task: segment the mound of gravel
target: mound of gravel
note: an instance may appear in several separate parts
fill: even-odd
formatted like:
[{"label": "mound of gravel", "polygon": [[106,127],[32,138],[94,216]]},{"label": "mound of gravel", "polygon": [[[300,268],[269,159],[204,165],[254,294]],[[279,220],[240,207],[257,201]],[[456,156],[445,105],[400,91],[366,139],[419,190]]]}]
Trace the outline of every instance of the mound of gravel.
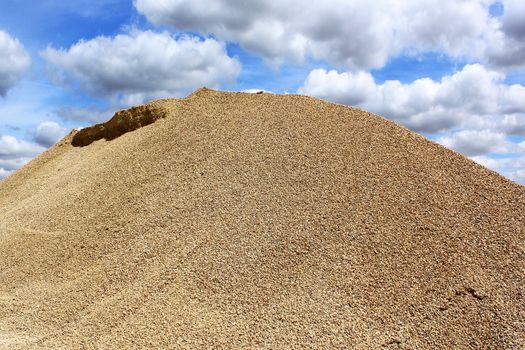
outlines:
[{"label": "mound of gravel", "polygon": [[161,100],[117,114],[109,123],[73,133],[0,184],[0,349],[73,349],[176,348],[281,349],[285,348],[520,349],[525,346],[525,188],[385,119],[366,112],[299,95],[230,93],[201,89],[185,99]]}]

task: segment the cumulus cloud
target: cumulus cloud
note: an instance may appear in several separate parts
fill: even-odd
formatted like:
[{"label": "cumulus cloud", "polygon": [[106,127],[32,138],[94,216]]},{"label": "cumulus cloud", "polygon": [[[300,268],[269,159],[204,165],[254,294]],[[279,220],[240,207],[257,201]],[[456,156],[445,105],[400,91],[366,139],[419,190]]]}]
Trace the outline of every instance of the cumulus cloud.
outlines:
[{"label": "cumulus cloud", "polygon": [[523,0],[503,0],[503,16],[491,17],[489,9],[494,0],[417,0],[398,2],[387,0],[368,1],[364,0],[310,0],[307,7],[301,0],[284,0],[276,2],[257,0],[242,3],[232,0],[134,0],[135,8],[154,24],[170,26],[177,30],[198,32],[204,35],[212,34],[220,39],[238,43],[247,50],[259,54],[272,64],[278,65],[284,62],[301,63],[306,57],[327,61],[341,68],[356,70],[382,67],[392,57],[400,54],[430,51],[441,51],[452,57],[459,57],[482,62],[500,68],[511,68],[525,65],[525,20],[525,6]]},{"label": "cumulus cloud", "polygon": [[504,7],[504,11],[501,19],[493,22],[491,26],[491,30],[487,31],[484,39],[485,51],[485,60],[492,65],[496,67],[507,68],[513,68],[525,65],[525,2],[521,0],[505,0],[503,3]]},{"label": "cumulus cloud", "polygon": [[8,90],[16,84],[23,74],[31,65],[31,59],[21,43],[15,38],[11,37],[7,32],[0,30],[0,96],[5,96]]},{"label": "cumulus cloud", "polygon": [[130,105],[140,103],[150,98],[184,95],[201,86],[218,87],[222,84],[234,81],[240,71],[240,63],[226,54],[225,45],[213,39],[201,40],[195,37],[183,36],[177,39],[166,32],[160,33],[149,31],[132,30],[128,33],[110,37],[101,36],[87,41],[82,40],[67,49],[57,49],[49,47],[42,52],[42,56],[50,63],[56,80],[69,86],[77,86],[94,96],[118,99],[119,103]]},{"label": "cumulus cloud", "polygon": [[488,156],[484,155],[476,156],[471,157],[471,159],[480,164],[499,173],[516,182],[525,185],[525,157],[522,153],[522,155],[511,155],[506,157],[492,158]]},{"label": "cumulus cloud", "polygon": [[510,174],[510,178],[514,180],[514,181],[523,185],[525,185],[525,169],[518,169],[520,170],[516,170],[514,173]]},{"label": "cumulus cloud", "polygon": [[47,121],[39,124],[36,129],[33,136],[34,142],[25,141],[9,135],[0,135],[0,179],[3,179],[17,169],[24,165],[47,148],[55,143],[60,139],[67,134],[67,129],[54,122]]},{"label": "cumulus cloud", "polygon": [[0,159],[4,161],[7,160],[12,160],[18,158],[32,157],[44,150],[42,147],[35,145],[26,141],[19,140],[13,136],[5,135],[0,137]]},{"label": "cumulus cloud", "polygon": [[61,139],[67,134],[68,130],[55,122],[45,121],[38,125],[34,136],[34,140],[40,145],[44,147],[48,147],[54,144]]},{"label": "cumulus cloud", "polygon": [[316,69],[310,72],[299,92],[348,105],[356,105],[399,122],[414,130],[422,132],[438,132],[461,126],[466,128],[487,129],[511,135],[525,135],[525,87],[518,85],[506,85],[502,74],[489,70],[478,64],[464,66],[462,70],[436,81],[426,78],[416,80],[410,83],[404,84],[396,80],[387,81],[381,84],[376,83],[372,75],[366,72],[347,72],[339,73],[333,70]]},{"label": "cumulus cloud", "polygon": [[30,142],[19,140],[12,136],[5,135],[0,137],[0,179],[5,177],[37,155],[46,149]]},{"label": "cumulus cloud", "polygon": [[17,169],[25,164],[29,158],[30,157],[16,157],[15,155],[15,158],[7,159],[0,159],[0,169],[1,169],[6,172],[11,172]]},{"label": "cumulus cloud", "polygon": [[8,176],[11,172],[4,169],[5,168],[0,167],[0,180]]},{"label": "cumulus cloud", "polygon": [[491,131],[489,130],[463,130],[438,138],[437,142],[445,146],[468,156],[477,156],[489,153],[498,153],[502,154],[512,152],[516,147],[516,145],[508,141],[505,134]]},{"label": "cumulus cloud", "polygon": [[521,40],[525,39],[525,2],[518,0],[505,0],[504,7],[505,5],[505,10],[502,17],[502,30],[509,36]]},{"label": "cumulus cloud", "polygon": [[408,51],[429,51],[441,50],[453,56],[468,56],[483,49],[480,41],[487,33],[494,30],[494,19],[489,17],[488,1],[423,0],[396,2],[389,0],[368,1],[364,0],[347,1],[343,0],[310,0],[307,7],[301,0],[266,1],[258,0],[243,2],[228,0],[161,0],[134,0],[135,7],[154,24],[170,26],[178,30],[195,31],[204,34],[212,34],[223,40],[237,42],[246,49],[261,55],[269,62],[279,64],[284,61],[301,62],[306,56],[328,61],[339,66],[363,69],[383,66],[389,57]]},{"label": "cumulus cloud", "polygon": [[82,124],[89,123],[87,124],[100,123],[109,120],[114,114],[118,110],[124,108],[124,106],[120,107],[101,108],[97,106],[90,106],[86,107],[62,107],[56,110],[56,113],[62,120],[78,122]]},{"label": "cumulus cloud", "polygon": [[[437,81],[427,78],[419,79],[409,83],[402,83],[396,80],[377,83],[369,72],[339,72],[332,70],[316,69],[311,72],[298,92],[349,105],[355,105],[397,121],[416,131],[432,134],[437,142],[470,157],[479,163],[501,173],[517,182],[525,183],[525,141],[518,143],[512,142],[509,136],[525,136],[525,87],[519,84],[509,85],[505,84],[503,74],[486,68],[479,64],[467,65],[462,69]],[[494,153],[499,157],[493,158]]]},{"label": "cumulus cloud", "polygon": [[471,156],[470,159],[486,167],[495,171],[497,171],[498,166],[502,165],[501,164],[500,160],[486,156],[487,155],[480,155],[476,156]]}]

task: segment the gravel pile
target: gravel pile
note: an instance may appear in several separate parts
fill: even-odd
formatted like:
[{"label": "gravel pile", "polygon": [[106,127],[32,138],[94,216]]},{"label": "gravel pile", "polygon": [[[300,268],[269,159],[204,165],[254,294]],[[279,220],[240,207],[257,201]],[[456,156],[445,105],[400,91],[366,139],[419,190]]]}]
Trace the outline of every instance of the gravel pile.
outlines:
[{"label": "gravel pile", "polygon": [[230,93],[201,89],[185,99],[160,100],[124,113],[109,125],[70,135],[0,184],[0,349],[124,349],[129,348],[224,349],[352,349],[523,349],[525,345],[525,188],[408,130],[371,113],[296,95]]}]

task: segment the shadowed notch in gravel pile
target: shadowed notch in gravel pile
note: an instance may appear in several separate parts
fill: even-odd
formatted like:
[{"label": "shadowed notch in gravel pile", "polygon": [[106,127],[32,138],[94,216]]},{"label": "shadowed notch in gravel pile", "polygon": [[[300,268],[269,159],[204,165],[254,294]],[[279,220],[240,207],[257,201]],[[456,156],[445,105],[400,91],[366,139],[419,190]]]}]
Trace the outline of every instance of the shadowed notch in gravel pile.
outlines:
[{"label": "shadowed notch in gravel pile", "polygon": [[131,123],[133,131],[83,139],[83,147],[73,147],[75,132],[0,183],[0,349],[116,349],[123,348],[178,349],[350,349],[520,349],[525,347],[525,189],[469,160],[391,122],[367,112],[303,96],[231,93],[202,89],[186,98],[156,101],[119,115],[144,116],[149,110],[162,116],[153,123]]},{"label": "shadowed notch in gravel pile", "polygon": [[165,115],[161,109],[146,105],[139,106],[117,112],[108,122],[94,125],[83,129],[77,132],[73,137],[71,144],[76,147],[82,147],[87,146],[93,142],[101,139],[112,140],[126,133],[153,123],[157,120],[164,117]]}]

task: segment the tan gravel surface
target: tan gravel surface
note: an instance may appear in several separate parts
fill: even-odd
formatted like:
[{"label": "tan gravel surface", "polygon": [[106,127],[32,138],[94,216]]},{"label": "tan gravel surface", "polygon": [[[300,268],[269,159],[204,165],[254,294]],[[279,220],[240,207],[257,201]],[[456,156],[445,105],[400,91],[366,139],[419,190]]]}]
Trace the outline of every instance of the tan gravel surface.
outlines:
[{"label": "tan gravel surface", "polygon": [[0,349],[221,349],[389,349],[525,349],[525,188],[385,119],[363,111],[296,95],[225,93],[202,88],[186,99],[157,101],[121,115],[134,125],[119,121],[73,134],[0,183]]}]

